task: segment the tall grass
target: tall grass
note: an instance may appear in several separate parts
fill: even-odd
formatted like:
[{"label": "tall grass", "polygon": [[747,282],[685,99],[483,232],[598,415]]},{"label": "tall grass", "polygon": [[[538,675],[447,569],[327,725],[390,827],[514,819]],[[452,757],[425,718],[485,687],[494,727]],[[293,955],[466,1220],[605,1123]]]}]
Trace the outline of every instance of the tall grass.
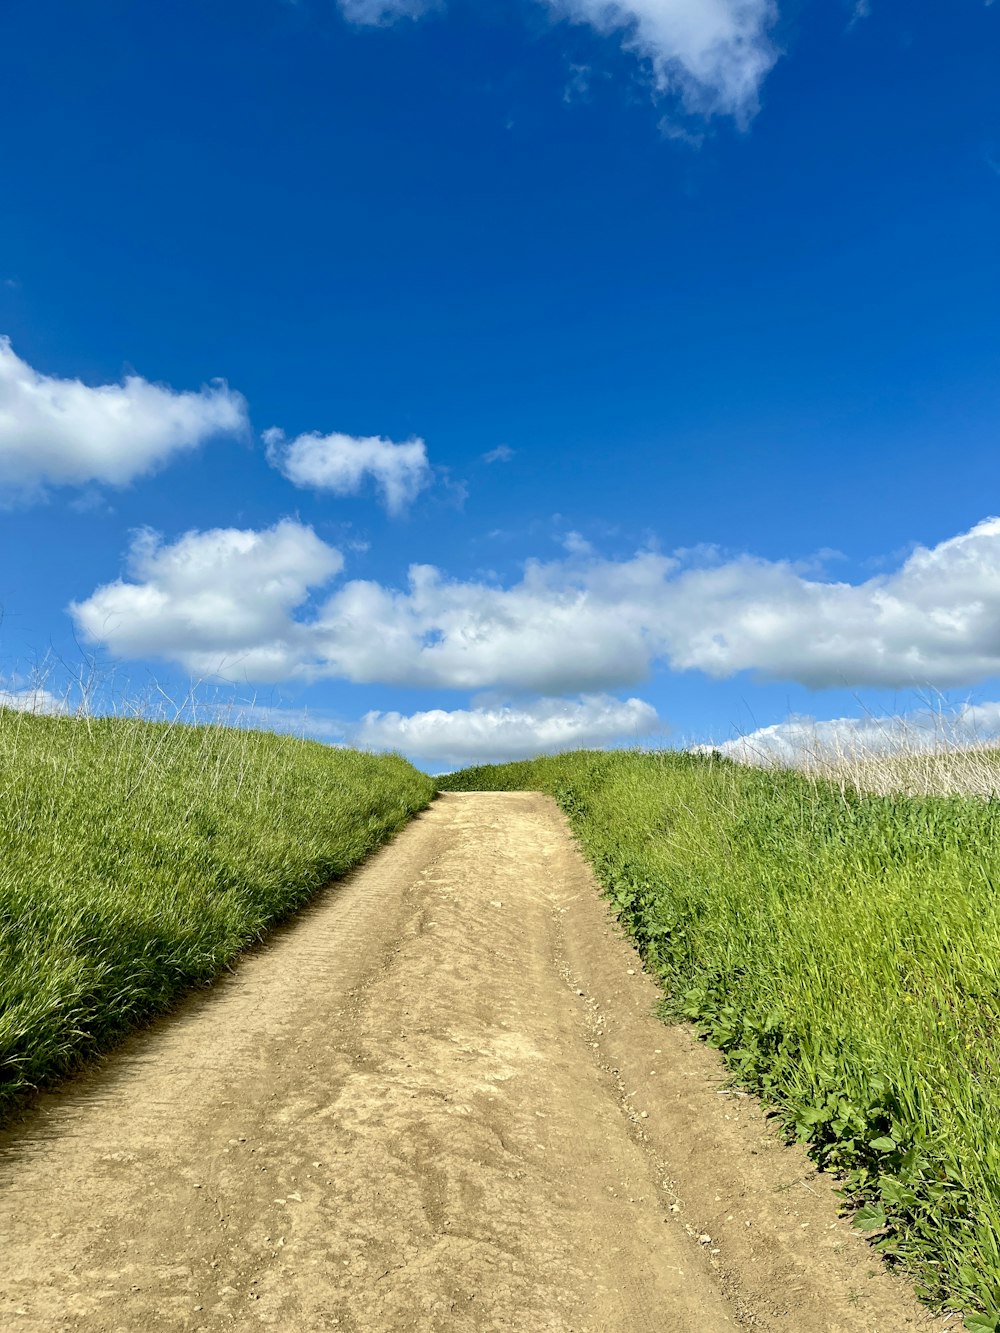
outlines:
[{"label": "tall grass", "polygon": [[818,755],[802,768],[814,776],[884,795],[890,794],[947,796],[964,795],[990,800],[1000,798],[1000,751],[994,741],[972,747],[943,746],[934,750],[909,750],[904,747],[895,753],[878,754],[859,752]]},{"label": "tall grass", "polygon": [[871,713],[861,718],[819,722],[809,719],[794,720],[725,742],[720,747],[696,746],[694,753],[716,753],[740,763],[769,769],[794,768],[809,775],[885,795],[970,795],[990,799],[1000,796],[1000,749],[994,710],[967,704],[956,709],[941,702],[907,715],[879,716]]},{"label": "tall grass", "polygon": [[432,797],[432,783],[398,756],[378,757],[274,735],[218,726],[194,727],[129,719],[46,717],[0,707],[0,1111],[20,1094],[65,1072],[151,1014],[164,1009],[184,988],[209,979],[278,920],[393,834]]},{"label": "tall grass", "polygon": [[857,1220],[886,1255],[909,1266],[926,1300],[980,1313],[969,1327],[1000,1328],[1000,802],[959,797],[882,795],[784,770],[757,770],[708,755],[579,752],[556,758],[465,771],[439,780],[443,790],[534,788],[556,796],[648,965],[664,982],[666,1013],[691,1018],[723,1053],[737,1079],[766,1098],[821,1165],[840,1171]]}]

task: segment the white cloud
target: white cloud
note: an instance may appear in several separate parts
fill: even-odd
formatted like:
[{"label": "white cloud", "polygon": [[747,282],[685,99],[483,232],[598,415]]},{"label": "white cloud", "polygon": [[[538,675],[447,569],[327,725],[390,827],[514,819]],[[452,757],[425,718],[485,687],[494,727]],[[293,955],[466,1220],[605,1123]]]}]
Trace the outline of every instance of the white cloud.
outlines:
[{"label": "white cloud", "polygon": [[194,392],[179,392],[133,375],[119,383],[92,387],[78,381],[40,374],[15,354],[8,339],[0,336],[0,491],[23,499],[38,493],[47,485],[82,485],[95,482],[121,486],[155,469],[177,453],[193,449],[216,434],[240,434],[248,428],[245,400],[221,382]]},{"label": "white cloud", "polygon": [[593,556],[595,553],[593,545],[577,531],[571,530],[562,537],[561,544],[570,555],[583,556]]},{"label": "white cloud", "polygon": [[624,701],[604,695],[593,695],[571,700],[552,699],[523,704],[502,704],[450,711],[430,710],[406,716],[396,712],[369,712],[350,734],[351,743],[372,748],[397,750],[426,761],[459,765],[517,759],[574,748],[602,747],[619,742],[635,742],[661,728],[654,706],[635,697]]},{"label": "white cloud", "polygon": [[849,717],[821,720],[806,716],[796,716],[715,745],[694,746],[695,752],[706,753],[716,751],[739,762],[752,764],[823,765],[843,760],[863,760],[880,756],[934,754],[976,746],[1000,738],[1000,701],[964,705],[957,708],[925,708],[898,715]]},{"label": "white cloud", "polygon": [[321,541],[311,529],[288,519],[265,531],[221,529],[189,533],[167,547],[154,532],[144,531],[136,536],[127,559],[131,582],[120,579],[97,590],[88,600],[69,607],[78,627],[89,641],[102,643],[124,658],[161,657],[180,661],[196,675],[275,682],[295,674],[310,655],[310,627],[293,619],[292,613],[306,602],[310,588],[323,585],[343,567],[341,554]]},{"label": "white cloud", "polygon": [[417,438],[398,444],[382,437],[354,437],[337,432],[324,436],[317,433],[304,434],[287,442],[282,431],[273,427],[264,433],[269,462],[298,487],[330,491],[338,495],[356,495],[369,477],[374,482],[389,513],[397,516],[431,482],[431,473],[424,441]]},{"label": "white cloud", "polygon": [[[967,533],[913,553],[896,572],[853,584],[809,577],[793,563],[687,553],[682,559],[647,551],[619,561],[603,559],[581,546],[559,561],[526,563],[522,578],[508,587],[485,581],[450,580],[434,567],[413,565],[404,590],[356,579],[337,589],[304,618],[295,612],[340,569],[340,556],[299,525],[285,522],[269,534],[246,532],[191,534],[169,548],[146,535],[131,556],[131,581],[107,585],[72,610],[85,634],[125,657],[163,656],[203,672],[240,649],[246,675],[260,679],[341,677],[349,680],[476,690],[498,688],[557,695],[633,687],[657,663],[723,678],[745,671],[813,686],[955,687],[1000,673],[1000,519],[988,519]],[[276,560],[280,566],[280,598],[261,596]]]},{"label": "white cloud", "polygon": [[650,62],[659,90],[679,93],[689,110],[706,114],[721,113],[744,119],[756,109],[759,88],[777,58],[767,34],[778,13],[773,0],[543,0],[556,15],[580,23],[587,23],[601,33],[622,34],[624,46]]},{"label": "white cloud", "polygon": [[721,678],[746,669],[774,679],[793,679],[816,688],[841,685],[952,687],[981,679],[1000,670],[1000,519],[991,518],[932,548],[917,548],[897,572],[856,585],[806,579],[791,564],[744,558],[707,569],[687,571],[672,583],[665,644],[671,665],[678,669],[696,668]]},{"label": "white cloud", "polygon": [[486,452],[482,455],[482,459],[488,464],[492,464],[498,462],[509,462],[515,455],[515,450],[505,443],[501,443],[493,449]]},{"label": "white cloud", "polygon": [[66,700],[57,696],[44,688],[35,687],[26,689],[12,690],[0,688],[0,709],[4,709],[37,715],[57,715],[66,714],[69,710]]},{"label": "white cloud", "polygon": [[[556,18],[590,26],[599,33],[619,37],[625,47],[650,65],[658,91],[678,94],[689,111],[702,114],[730,114],[743,121],[755,112],[760,86],[778,56],[767,34],[778,14],[774,0],[539,0]],[[360,24],[383,25],[402,17],[415,18],[433,6],[420,0],[339,0],[347,20]]]},{"label": "white cloud", "polygon": [[849,26],[854,27],[858,22],[871,16],[871,5],[870,0],[855,0],[851,21]]},{"label": "white cloud", "polygon": [[635,744],[664,729],[653,706],[638,698],[623,700],[607,695],[587,695],[571,699],[546,699],[521,702],[478,699],[467,709],[422,711],[407,716],[398,712],[373,711],[353,722],[326,712],[217,693],[194,692],[178,716],[185,722],[257,729],[319,739],[330,745],[405,752],[412,759],[437,765],[503,761],[576,748],[601,748],[618,744]]},{"label": "white cloud", "polygon": [[631,684],[645,676],[654,648],[647,626],[672,561],[645,553],[621,564],[596,560],[529,562],[521,581],[508,589],[490,583],[446,580],[433,566],[411,566],[406,591],[397,591],[372,582],[354,581],[338,591],[321,607],[315,627],[316,646],[328,672],[354,680],[478,689],[498,687],[552,694],[590,692]]},{"label": "white cloud", "polygon": [[340,0],[341,10],[349,22],[367,26],[380,26],[391,23],[400,18],[418,18],[436,5],[433,0]]}]

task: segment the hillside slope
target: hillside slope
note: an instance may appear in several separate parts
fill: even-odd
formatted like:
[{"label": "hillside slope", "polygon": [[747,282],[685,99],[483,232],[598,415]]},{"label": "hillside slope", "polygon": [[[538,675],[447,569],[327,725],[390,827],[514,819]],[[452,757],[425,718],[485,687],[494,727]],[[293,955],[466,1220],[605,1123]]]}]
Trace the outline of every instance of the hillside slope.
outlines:
[{"label": "hillside slope", "polygon": [[216,727],[198,728],[127,720],[35,717],[0,709],[0,1109],[19,1094],[66,1072],[196,983],[206,981],[326,882],[344,873],[399,829],[433,795],[431,782],[399,757],[368,755],[275,735]]}]

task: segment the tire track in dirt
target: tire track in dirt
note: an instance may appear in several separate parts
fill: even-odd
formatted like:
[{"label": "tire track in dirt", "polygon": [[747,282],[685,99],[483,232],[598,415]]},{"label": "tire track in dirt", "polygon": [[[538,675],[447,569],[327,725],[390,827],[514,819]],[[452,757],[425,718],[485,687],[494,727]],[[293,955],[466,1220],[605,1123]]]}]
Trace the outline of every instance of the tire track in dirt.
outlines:
[{"label": "tire track in dirt", "polygon": [[666,1028],[651,1016],[657,990],[615,928],[555,804],[534,793],[445,795],[345,883],[333,887],[223,980],[129,1042],[93,1072],[43,1099],[0,1142],[0,1329],[97,1333],[229,1329],[371,1333],[550,1329],[565,1333],[703,1333],[727,1329],[881,1331],[944,1325],[919,1309],[907,1286],[888,1277],[836,1213],[833,1194],[799,1151],[781,1147],[752,1100],[725,1095],[719,1060],[683,1029]]}]

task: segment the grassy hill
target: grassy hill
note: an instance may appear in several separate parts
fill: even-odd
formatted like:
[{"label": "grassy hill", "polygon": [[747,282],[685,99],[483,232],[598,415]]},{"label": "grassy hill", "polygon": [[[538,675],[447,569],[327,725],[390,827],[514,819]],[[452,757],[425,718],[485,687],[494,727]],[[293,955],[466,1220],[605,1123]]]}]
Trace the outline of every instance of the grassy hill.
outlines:
[{"label": "grassy hill", "polygon": [[690,1018],[724,1054],[737,1080],[766,1097],[820,1164],[842,1171],[846,1196],[884,1254],[909,1266],[925,1298],[983,1312],[976,1329],[1000,1326],[1000,802],[957,796],[876,795],[788,771],[753,769],[715,758],[680,754],[578,752],[560,757],[466,770],[438,780],[443,790],[541,789],[552,794],[566,811],[590,861],[647,963],[663,982],[665,1014]]},{"label": "grassy hill", "polygon": [[68,1071],[93,1052],[168,1005],[186,988],[209,979],[276,922],[395,833],[433,794],[432,782],[397,756],[374,756],[270,734],[217,727],[199,728],[129,720],[35,717],[0,708],[0,1110],[23,1092]]}]

